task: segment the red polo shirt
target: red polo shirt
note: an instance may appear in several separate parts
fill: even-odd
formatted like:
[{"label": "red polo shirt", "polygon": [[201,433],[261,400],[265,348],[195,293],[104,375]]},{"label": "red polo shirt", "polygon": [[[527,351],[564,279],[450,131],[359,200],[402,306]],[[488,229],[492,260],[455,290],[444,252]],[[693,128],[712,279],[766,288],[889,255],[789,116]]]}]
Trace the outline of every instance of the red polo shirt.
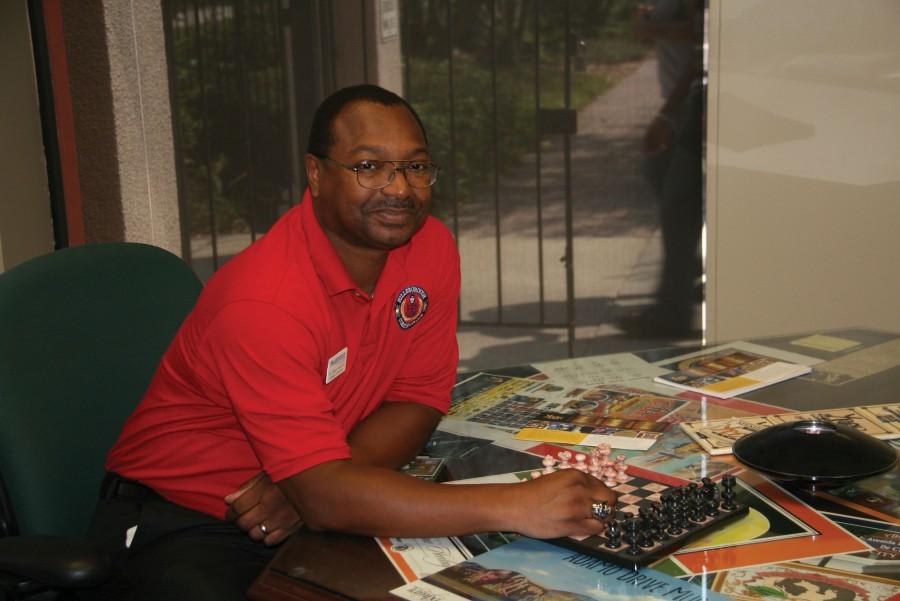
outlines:
[{"label": "red polo shirt", "polygon": [[391,251],[372,297],[360,290],[351,279],[316,218],[308,191],[303,202],[280,219],[265,236],[228,262],[210,279],[197,303],[164,356],[146,394],[108,455],[106,469],[145,483],[175,503],[221,517],[227,508],[222,498],[262,469],[276,482],[320,463],[351,457],[346,438],[352,428],[387,400],[416,402],[447,412],[457,364],[456,313],[460,282],[458,253],[449,231],[431,216],[407,244]]}]

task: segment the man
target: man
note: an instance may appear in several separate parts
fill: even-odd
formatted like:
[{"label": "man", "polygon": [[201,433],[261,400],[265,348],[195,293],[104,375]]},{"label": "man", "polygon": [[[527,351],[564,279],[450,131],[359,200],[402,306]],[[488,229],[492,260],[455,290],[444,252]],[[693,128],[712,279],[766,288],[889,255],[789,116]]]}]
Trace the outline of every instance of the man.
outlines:
[{"label": "man", "polygon": [[215,273],[169,348],[147,392],[107,458],[107,475],[95,520],[94,535],[117,550],[122,582],[132,598],[238,599],[272,555],[273,547],[304,521],[309,527],[373,535],[430,536],[508,529],[542,537],[600,533],[604,525],[592,516],[592,503],[614,503],[615,495],[594,479],[573,469],[519,485],[446,486],[420,480],[394,471],[415,456],[448,408],[457,362],[455,334],[459,279],[458,255],[448,230],[428,214],[437,168],[430,160],[424,129],[412,108],[395,94],[367,84],[340,90],[324,101],[315,114],[306,161],[309,187],[301,204],[287,213],[266,235]]},{"label": "man", "polygon": [[663,244],[663,263],[654,303],[636,314],[624,316],[618,323],[629,336],[649,338],[688,338],[697,336],[694,320],[695,305],[703,298],[699,280],[702,273],[699,245],[703,221],[702,137],[703,113],[702,58],[703,10],[695,0],[652,0],[638,7],[635,31],[640,38],[655,41],[660,91],[664,102],[646,130],[643,142],[645,174],[660,202],[660,221]]}]

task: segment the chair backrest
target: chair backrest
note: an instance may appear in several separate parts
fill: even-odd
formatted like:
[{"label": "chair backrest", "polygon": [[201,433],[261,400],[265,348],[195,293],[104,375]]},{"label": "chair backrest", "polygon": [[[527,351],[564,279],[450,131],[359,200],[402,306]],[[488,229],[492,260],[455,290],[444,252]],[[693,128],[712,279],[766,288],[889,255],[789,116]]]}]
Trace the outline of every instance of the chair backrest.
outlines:
[{"label": "chair backrest", "polygon": [[109,243],[68,248],[30,260],[0,275],[0,473],[15,515],[10,534],[84,535],[95,504],[105,456],[126,419],[141,398],[164,351],[195,302],[203,285],[182,259],[160,248],[138,243]]}]

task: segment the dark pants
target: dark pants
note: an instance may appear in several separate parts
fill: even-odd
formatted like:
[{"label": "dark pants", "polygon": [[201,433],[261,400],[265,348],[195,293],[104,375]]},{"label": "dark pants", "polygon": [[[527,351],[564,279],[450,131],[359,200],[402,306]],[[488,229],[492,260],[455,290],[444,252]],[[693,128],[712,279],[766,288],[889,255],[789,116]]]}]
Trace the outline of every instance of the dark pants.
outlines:
[{"label": "dark pants", "polygon": [[[212,600],[221,601],[246,599],[245,591],[273,556],[275,550],[255,542],[231,523],[179,506],[164,499],[147,487],[113,476],[105,478],[89,535],[113,557],[116,570],[113,579],[104,586],[83,595],[83,599],[113,599],[150,601],[185,600],[199,601]],[[127,530],[136,525],[137,529],[130,547],[125,546]]]},{"label": "dark pants", "polygon": [[660,199],[660,218],[664,256],[661,278],[656,295],[656,311],[659,317],[674,324],[690,322],[696,298],[696,283],[702,272],[699,248],[703,222],[703,197],[702,144],[704,107],[702,86],[694,85],[680,108],[674,135],[674,144],[666,151],[649,159],[644,167],[649,180]]}]

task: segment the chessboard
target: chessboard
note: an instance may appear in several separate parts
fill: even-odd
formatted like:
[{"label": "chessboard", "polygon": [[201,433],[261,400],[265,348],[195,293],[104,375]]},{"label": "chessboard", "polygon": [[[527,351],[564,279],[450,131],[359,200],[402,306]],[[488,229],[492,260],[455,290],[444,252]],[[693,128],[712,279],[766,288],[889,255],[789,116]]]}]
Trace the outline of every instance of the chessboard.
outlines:
[{"label": "chessboard", "polygon": [[580,539],[570,538],[554,539],[555,544],[618,564],[637,568],[649,564],[674,552],[689,542],[748,513],[748,507],[734,499],[735,477],[728,474],[718,485],[704,477],[702,484],[692,483],[685,486],[675,487],[633,476],[613,488],[619,495],[615,514],[608,520],[605,534]]},{"label": "chessboard", "polygon": [[718,484],[707,478],[681,486],[673,486],[627,473],[623,455],[618,457],[614,463],[610,461],[608,449],[600,449],[588,459],[579,455],[574,465],[570,465],[571,453],[561,452],[559,459],[547,456],[544,472],[532,472],[532,478],[560,469],[582,469],[604,481],[618,496],[615,511],[607,522],[604,534],[580,538],[560,538],[550,541],[555,544],[620,565],[636,568],[647,565],[676,551],[689,542],[748,513],[748,506],[737,501],[735,492],[736,478],[727,474]]}]

